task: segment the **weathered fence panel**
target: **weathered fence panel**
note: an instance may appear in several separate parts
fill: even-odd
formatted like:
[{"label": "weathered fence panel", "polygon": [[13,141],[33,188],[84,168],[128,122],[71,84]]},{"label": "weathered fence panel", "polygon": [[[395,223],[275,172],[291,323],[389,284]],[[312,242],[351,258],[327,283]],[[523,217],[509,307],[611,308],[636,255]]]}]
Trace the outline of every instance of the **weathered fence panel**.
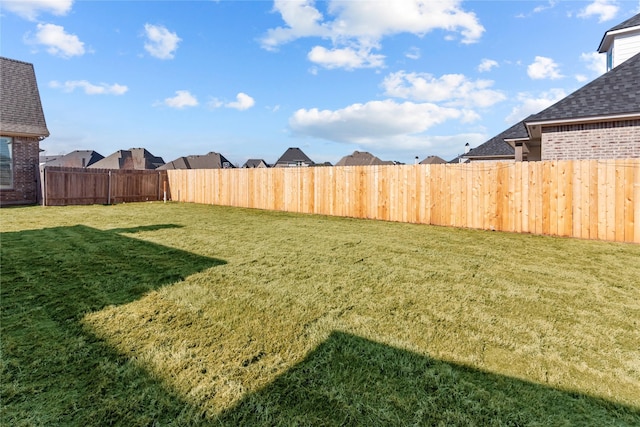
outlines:
[{"label": "weathered fence panel", "polygon": [[462,164],[294,168],[195,170],[169,170],[167,176],[172,199],[178,201],[394,221],[573,237],[614,241],[640,243],[640,159],[600,160],[521,162],[483,162]]},{"label": "weathered fence panel", "polygon": [[167,184],[167,171],[141,170],[123,170],[89,169],[58,167],[43,167],[41,171],[42,194],[43,205],[49,206],[72,205],[105,204],[162,200],[164,196],[164,188]]}]

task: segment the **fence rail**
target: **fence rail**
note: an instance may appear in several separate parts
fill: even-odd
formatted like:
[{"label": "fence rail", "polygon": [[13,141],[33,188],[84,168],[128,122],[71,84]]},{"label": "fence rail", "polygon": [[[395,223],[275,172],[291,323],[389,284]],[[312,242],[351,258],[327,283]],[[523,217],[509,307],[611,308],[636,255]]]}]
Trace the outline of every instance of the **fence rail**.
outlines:
[{"label": "fence rail", "polygon": [[162,200],[167,179],[166,171],[89,169],[58,167],[45,167],[41,169],[42,200],[45,206],[105,204]]},{"label": "fence rail", "polygon": [[640,243],[640,159],[619,160],[548,161],[542,162],[483,162],[463,164],[386,166],[195,170],[169,170],[167,175],[172,199],[178,201],[405,222],[584,238],[613,241]]}]

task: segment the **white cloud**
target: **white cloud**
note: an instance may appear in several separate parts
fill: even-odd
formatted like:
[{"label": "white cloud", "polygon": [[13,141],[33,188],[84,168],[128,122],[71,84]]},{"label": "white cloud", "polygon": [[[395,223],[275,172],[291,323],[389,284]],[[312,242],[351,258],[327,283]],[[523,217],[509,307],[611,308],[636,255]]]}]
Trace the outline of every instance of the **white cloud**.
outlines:
[{"label": "white cloud", "polygon": [[452,108],[441,107],[431,103],[396,102],[391,100],[371,101],[364,104],[354,104],[340,110],[299,109],[289,120],[289,125],[294,134],[306,136],[339,142],[359,144],[380,144],[395,143],[404,145],[411,144],[420,138],[419,134],[438,124],[454,119],[463,119],[466,112]]},{"label": "white cloud", "polygon": [[370,50],[362,48],[357,51],[349,47],[340,49],[327,49],[321,46],[316,46],[308,53],[308,59],[312,62],[329,69],[338,68],[343,68],[350,70],[357,68],[372,68],[381,67],[384,63],[384,55],[372,54]]},{"label": "white cloud", "polygon": [[455,0],[430,1],[426,0],[388,0],[375,2],[349,1],[332,1],[329,5],[329,10],[337,18],[331,25],[333,33],[340,36],[363,38],[369,40],[378,40],[384,36],[407,32],[412,34],[423,35],[435,29],[440,29],[451,32],[459,32],[463,36],[462,43],[476,43],[484,31],[474,13],[464,11],[460,7],[461,1]]},{"label": "white cloud", "polygon": [[224,102],[217,98],[212,98],[207,104],[207,106],[211,109],[219,108],[223,106],[224,106]]},{"label": "white cloud", "polygon": [[492,80],[470,80],[461,74],[448,74],[437,78],[427,73],[407,73],[402,71],[387,75],[382,84],[386,95],[399,98],[431,102],[444,102],[446,106],[463,107],[488,107],[506,99],[505,94],[489,88],[494,84]]},{"label": "white cloud", "polygon": [[280,45],[302,37],[306,37],[317,36],[322,37],[329,36],[330,32],[326,25],[322,24],[323,16],[314,6],[314,0],[275,0],[274,3],[273,11],[280,14],[286,26],[268,30],[266,35],[261,40],[262,47],[268,50],[274,50]]},{"label": "white cloud", "polygon": [[610,0],[595,0],[582,10],[580,12],[577,16],[584,18],[588,18],[593,16],[597,16],[600,22],[608,21],[614,18],[619,10],[619,6],[614,1]]},{"label": "white cloud", "polygon": [[161,59],[173,59],[178,45],[181,40],[176,33],[170,31],[163,26],[148,24],[145,24],[145,33],[147,40],[144,45],[145,50],[152,56]]},{"label": "white cloud", "polygon": [[240,92],[236,96],[236,101],[229,102],[225,102],[217,98],[213,98],[207,103],[208,107],[212,109],[224,107],[229,108],[236,109],[242,111],[249,109],[255,105],[255,100],[250,96],[245,93]]},{"label": "white cloud", "polygon": [[580,56],[581,61],[585,62],[588,69],[594,72],[595,76],[603,75],[606,71],[606,55],[596,52],[591,52],[587,53],[582,53]]},{"label": "white cloud", "polygon": [[510,114],[505,118],[505,122],[513,124],[523,119],[532,114],[538,113],[567,96],[563,89],[552,89],[536,96],[528,93],[522,93],[518,94],[519,105],[513,108]]},{"label": "white cloud", "polygon": [[186,107],[193,107],[199,105],[197,98],[193,95],[187,90],[176,90],[176,96],[167,98],[161,103],[155,105],[164,105],[169,107],[178,109],[182,109]]},{"label": "white cloud", "polygon": [[53,88],[59,88],[66,92],[72,92],[77,88],[81,88],[88,95],[106,94],[115,95],[124,95],[128,90],[128,86],[117,84],[111,84],[101,83],[97,85],[84,80],[79,80],[77,81],[67,81],[63,83],[55,81],[50,82],[49,86]]},{"label": "white cloud", "polygon": [[[350,1],[331,0],[327,5],[328,19],[316,8],[314,0],[275,0],[273,10],[281,15],[285,26],[269,29],[261,41],[262,47],[269,50],[274,50],[281,45],[302,37],[318,37],[331,40],[332,49],[317,50],[314,54],[326,56],[330,52],[343,56],[349,54],[349,61],[345,58],[328,60],[335,67],[339,67],[341,63],[348,67],[365,66],[382,66],[383,55],[371,55],[371,49],[379,49],[381,39],[387,36],[402,33],[409,33],[421,36],[437,29],[460,35],[462,43],[473,43],[478,41],[484,31],[475,14],[461,9],[461,0],[443,0],[439,1],[419,0]],[[367,55],[355,55],[354,52],[367,52]],[[356,61],[364,56],[370,60]]]},{"label": "white cloud", "polygon": [[254,99],[250,96],[241,92],[236,95],[236,101],[225,104],[226,107],[236,109],[241,111],[249,109],[255,105]]},{"label": "white cloud", "polygon": [[527,71],[528,76],[533,79],[558,79],[564,77],[559,71],[559,66],[553,59],[541,56],[536,56],[534,62],[528,66]]},{"label": "white cloud", "polygon": [[85,52],[84,43],[80,41],[76,35],[66,33],[64,27],[52,24],[38,24],[35,38],[32,43],[40,44],[47,47],[47,52],[53,55],[65,58],[69,58],[73,56],[82,56]]},{"label": "white cloud", "polygon": [[533,13],[539,13],[552,8],[556,6],[557,2],[556,0],[549,0],[547,4],[545,5],[538,6],[533,9]]},{"label": "white cloud", "polygon": [[416,60],[420,58],[421,56],[421,52],[419,48],[417,47],[411,47],[405,54],[406,57],[410,59]]},{"label": "white cloud", "polygon": [[74,0],[3,0],[2,5],[3,9],[7,10],[16,14],[27,20],[35,21],[41,13],[50,13],[57,16],[66,15],[71,9]]},{"label": "white cloud", "polygon": [[494,68],[499,66],[498,62],[494,60],[485,58],[481,62],[478,67],[478,71],[481,72],[487,72]]}]

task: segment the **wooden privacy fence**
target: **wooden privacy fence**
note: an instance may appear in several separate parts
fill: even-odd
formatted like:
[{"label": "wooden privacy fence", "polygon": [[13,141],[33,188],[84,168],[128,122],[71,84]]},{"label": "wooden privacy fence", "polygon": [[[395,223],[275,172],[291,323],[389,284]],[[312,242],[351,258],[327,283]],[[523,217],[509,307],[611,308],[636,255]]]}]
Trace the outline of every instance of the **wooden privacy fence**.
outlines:
[{"label": "wooden privacy fence", "polygon": [[42,202],[47,206],[99,204],[110,204],[126,202],[134,202],[163,200],[167,177],[166,171],[144,170],[124,170],[88,169],[44,166],[41,170]]},{"label": "wooden privacy fence", "polygon": [[173,170],[167,171],[172,200],[178,201],[405,222],[605,240],[640,243],[640,159],[620,160],[549,161],[539,162],[482,162],[461,164],[386,166],[195,170]]}]

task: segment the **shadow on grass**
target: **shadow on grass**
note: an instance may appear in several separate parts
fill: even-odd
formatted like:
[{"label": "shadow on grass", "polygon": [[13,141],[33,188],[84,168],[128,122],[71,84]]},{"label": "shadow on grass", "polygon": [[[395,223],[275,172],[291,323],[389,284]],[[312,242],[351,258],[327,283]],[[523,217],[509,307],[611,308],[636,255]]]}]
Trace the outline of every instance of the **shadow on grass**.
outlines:
[{"label": "shadow on grass", "polygon": [[334,332],[304,360],[263,389],[246,397],[235,407],[220,415],[218,422],[227,425],[372,425],[470,426],[499,425],[503,426],[540,425],[548,426],[565,425],[577,426],[640,425],[640,410],[576,393],[566,392],[513,378],[480,371],[476,369],[438,360],[395,348],[342,332]]},{"label": "shadow on grass", "polygon": [[80,321],[85,314],[112,305],[126,304],[140,298],[148,292],[224,262],[117,234],[177,227],[170,224],[104,231],[82,226],[62,227],[0,234],[1,250],[1,298],[2,380],[0,385],[2,406],[2,425],[148,425],[156,421],[164,424],[197,418],[197,408],[192,408],[141,369],[82,328]]},{"label": "shadow on grass", "polygon": [[122,355],[81,327],[80,321],[85,314],[112,305],[126,304],[140,298],[148,292],[224,262],[117,234],[175,227],[160,225],[107,231],[78,226],[0,234],[2,259],[1,314],[2,364],[0,422],[4,425],[142,426],[147,425],[550,425],[640,425],[640,410],[576,393],[567,392],[430,358],[341,332],[335,332],[303,360],[261,390],[248,395],[236,406],[211,419],[202,417],[202,411],[133,362],[135,355]]}]

